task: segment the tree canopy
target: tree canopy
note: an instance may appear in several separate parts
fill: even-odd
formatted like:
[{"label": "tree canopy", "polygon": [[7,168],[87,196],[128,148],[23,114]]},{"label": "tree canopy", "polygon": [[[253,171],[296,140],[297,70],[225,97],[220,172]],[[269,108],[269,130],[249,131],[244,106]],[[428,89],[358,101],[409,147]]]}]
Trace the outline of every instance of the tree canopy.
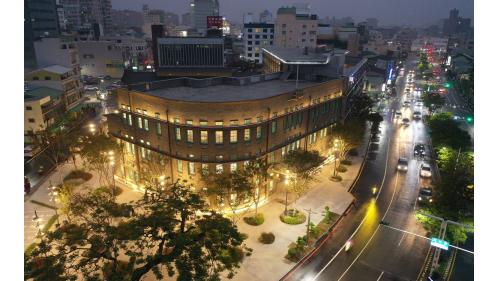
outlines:
[{"label": "tree canopy", "polygon": [[141,200],[129,203],[118,204],[107,189],[100,189],[87,193],[74,195],[69,209],[72,214],[72,222],[64,221],[60,227],[46,234],[30,256],[25,257],[26,278],[37,280],[76,280],[80,278],[87,280],[140,280],[145,274],[152,273],[160,281],[166,272],[170,277],[176,275],[177,280],[220,280],[219,275],[225,271],[232,278],[244,255],[240,247],[243,241],[243,237],[231,221],[219,214],[206,211],[206,204],[198,194],[192,192],[190,186],[176,182],[166,192],[157,193],[154,200]]},{"label": "tree canopy", "polygon": [[463,150],[469,150],[472,146],[470,135],[465,130],[461,129],[456,121],[452,117],[451,113],[445,112],[436,114],[430,119],[428,123],[430,131],[430,135],[435,148],[446,147],[452,148],[457,150],[461,148]]}]

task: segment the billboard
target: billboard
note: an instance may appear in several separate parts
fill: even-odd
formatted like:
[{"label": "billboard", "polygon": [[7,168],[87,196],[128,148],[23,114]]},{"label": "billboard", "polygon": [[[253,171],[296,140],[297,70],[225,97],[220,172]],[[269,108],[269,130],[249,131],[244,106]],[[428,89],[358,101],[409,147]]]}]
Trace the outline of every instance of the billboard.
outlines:
[{"label": "billboard", "polygon": [[222,16],[207,16],[207,29],[222,29],[223,25],[223,20]]}]

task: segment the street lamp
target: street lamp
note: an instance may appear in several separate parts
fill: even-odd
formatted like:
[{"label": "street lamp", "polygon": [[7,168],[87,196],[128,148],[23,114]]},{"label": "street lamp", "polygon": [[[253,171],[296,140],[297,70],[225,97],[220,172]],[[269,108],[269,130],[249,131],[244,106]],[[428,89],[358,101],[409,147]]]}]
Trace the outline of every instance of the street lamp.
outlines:
[{"label": "street lamp", "polygon": [[48,187],[49,193],[48,191],[49,199],[52,203],[53,201],[54,207],[54,209],[57,220],[57,225],[55,226],[59,226],[60,224],[59,218],[57,210],[57,204],[56,204],[59,200],[57,197],[58,193],[57,188],[56,186],[49,185]]}]

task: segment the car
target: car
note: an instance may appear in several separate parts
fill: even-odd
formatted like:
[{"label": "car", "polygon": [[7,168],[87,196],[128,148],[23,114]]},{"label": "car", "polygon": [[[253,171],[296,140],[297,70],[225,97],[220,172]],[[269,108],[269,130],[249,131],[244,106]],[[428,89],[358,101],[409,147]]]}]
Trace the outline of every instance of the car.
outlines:
[{"label": "car", "polygon": [[407,118],[403,118],[402,121],[403,125],[408,126],[410,122],[411,121]]},{"label": "car", "polygon": [[410,102],[408,101],[404,101],[403,106],[405,107],[409,107],[410,106]]},{"label": "car", "polygon": [[432,188],[428,187],[422,187],[419,192],[418,199],[419,202],[424,203],[432,203],[433,201],[432,195],[433,193]]},{"label": "car", "polygon": [[402,112],[400,111],[396,111],[395,114],[395,118],[401,118],[402,116]]},{"label": "car", "polygon": [[30,158],[34,156],[39,150],[37,147],[34,147],[30,145],[26,145],[24,148],[24,157],[26,158]]},{"label": "car", "polygon": [[423,144],[416,144],[414,147],[414,155],[417,156],[421,156],[421,157],[425,156],[425,145]]},{"label": "car", "polygon": [[400,171],[407,171],[408,169],[408,160],[406,158],[402,157],[398,159],[397,170]]},{"label": "car", "polygon": [[420,120],[422,117],[421,112],[417,111],[416,110],[413,114],[413,119]]},{"label": "car", "polygon": [[427,178],[432,176],[431,168],[429,164],[425,163],[422,163],[420,169],[420,175],[421,177],[425,177]]},{"label": "car", "polygon": [[99,89],[97,86],[85,85],[84,88],[85,91],[95,91]]}]

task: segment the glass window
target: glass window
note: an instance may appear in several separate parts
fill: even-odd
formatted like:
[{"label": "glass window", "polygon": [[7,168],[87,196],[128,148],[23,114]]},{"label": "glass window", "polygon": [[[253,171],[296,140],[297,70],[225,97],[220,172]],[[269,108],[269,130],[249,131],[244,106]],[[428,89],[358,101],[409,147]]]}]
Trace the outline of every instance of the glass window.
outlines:
[{"label": "glass window", "polygon": [[200,140],[201,144],[208,144],[208,131],[200,131]]},{"label": "glass window", "polygon": [[252,39],[252,34],[248,34],[247,38],[250,39]]},{"label": "glass window", "polygon": [[161,135],[161,124],[160,122],[156,122],[156,131],[157,135]]},{"label": "glass window", "polygon": [[149,120],[145,118],[144,119],[144,129],[147,131],[149,131]]},{"label": "glass window", "polygon": [[195,163],[193,162],[189,162],[188,165],[188,173],[191,175],[195,175]]},{"label": "glass window", "polygon": [[160,119],[160,113],[155,113],[155,118]]},{"label": "glass window", "polygon": [[238,124],[238,120],[231,120],[230,123],[231,126],[237,126]]},{"label": "glass window", "polygon": [[251,138],[250,129],[244,129],[244,141],[248,141],[246,142],[250,141]]},{"label": "glass window", "polygon": [[209,164],[203,163],[201,165],[202,174],[206,176],[209,175]]},{"label": "glass window", "polygon": [[237,143],[238,140],[237,139],[238,131],[236,130],[231,130],[230,133],[230,143]]},{"label": "glass window", "polygon": [[200,126],[208,126],[208,121],[206,120],[200,120]]},{"label": "glass window", "polygon": [[193,130],[189,129],[187,131],[186,129],[187,135],[187,142],[189,143],[193,143]]},{"label": "glass window", "polygon": [[181,141],[181,129],[179,128],[175,128],[175,137],[177,141]]},{"label": "glass window", "polygon": [[223,156],[221,155],[217,155],[216,158],[217,161],[223,161]]},{"label": "glass window", "polygon": [[219,120],[220,121],[215,121],[215,126],[223,126],[223,121]]},{"label": "glass window", "polygon": [[244,119],[244,124],[247,125],[251,124],[251,118],[247,118],[249,119]]},{"label": "glass window", "polygon": [[137,126],[142,129],[143,127],[142,122],[142,118],[141,117],[137,117]]},{"label": "glass window", "polygon": [[258,126],[256,129],[256,138],[259,139],[262,137],[262,130],[261,126]]},{"label": "glass window", "polygon": [[186,120],[186,125],[188,125],[192,126],[193,125],[193,121],[191,120]]},{"label": "glass window", "polygon": [[275,120],[273,120],[271,124],[271,133],[274,134],[276,133],[277,129],[277,121]]},{"label": "glass window", "polygon": [[224,170],[223,168],[223,164],[216,164],[216,173],[218,174],[222,174]]},{"label": "glass window", "polygon": [[177,159],[177,169],[178,173],[182,173],[183,171],[183,169],[182,160]]},{"label": "glass window", "polygon": [[223,144],[223,131],[217,131],[215,132],[216,144]]},{"label": "glass window", "polygon": [[181,123],[180,122],[180,119],[177,117],[174,118],[174,123],[177,124]]},{"label": "glass window", "polygon": [[235,172],[237,169],[237,163],[231,163],[230,166],[230,170],[231,172]]}]

